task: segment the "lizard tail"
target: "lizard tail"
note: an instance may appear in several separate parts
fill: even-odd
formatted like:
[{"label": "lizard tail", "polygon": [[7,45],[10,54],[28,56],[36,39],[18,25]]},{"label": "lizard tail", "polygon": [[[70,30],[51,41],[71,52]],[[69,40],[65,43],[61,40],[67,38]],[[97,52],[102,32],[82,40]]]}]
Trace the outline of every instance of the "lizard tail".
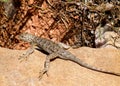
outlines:
[{"label": "lizard tail", "polygon": [[118,76],[120,76],[120,73],[116,73],[111,71],[109,71],[99,68],[94,67],[89,65],[78,58],[74,56],[74,58],[72,55],[72,59],[68,59],[72,61],[73,61],[82,66],[91,70],[94,70],[95,71],[104,73],[113,75]]}]

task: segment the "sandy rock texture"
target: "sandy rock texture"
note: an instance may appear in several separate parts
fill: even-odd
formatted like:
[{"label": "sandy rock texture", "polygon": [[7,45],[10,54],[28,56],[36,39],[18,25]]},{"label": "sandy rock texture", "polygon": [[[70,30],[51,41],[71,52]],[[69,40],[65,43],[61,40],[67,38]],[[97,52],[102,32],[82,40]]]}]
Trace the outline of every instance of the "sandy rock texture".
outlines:
[{"label": "sandy rock texture", "polygon": [[[45,57],[46,55],[36,50],[33,54],[30,55],[28,59],[21,62],[18,60],[19,56],[23,54],[26,51],[24,50],[13,50],[2,48],[0,48],[0,86],[120,86],[120,77],[112,75],[102,73],[90,70],[80,66],[79,65],[75,63],[70,61],[66,61],[61,59],[55,59],[55,60],[51,62],[49,71],[48,72],[48,76],[45,74],[41,80],[38,79],[39,73],[39,71],[43,69],[44,65]],[[120,50],[107,48],[95,49],[84,47],[77,49],[69,49],[69,51],[75,55],[83,61],[91,65],[96,67],[105,69],[111,71],[112,71],[120,73]]]}]

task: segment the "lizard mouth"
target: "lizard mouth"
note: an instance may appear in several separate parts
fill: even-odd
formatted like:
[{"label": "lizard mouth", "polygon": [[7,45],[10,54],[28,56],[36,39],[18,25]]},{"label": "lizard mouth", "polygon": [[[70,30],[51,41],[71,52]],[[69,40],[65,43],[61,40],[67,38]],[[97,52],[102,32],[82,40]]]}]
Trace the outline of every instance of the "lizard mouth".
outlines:
[{"label": "lizard mouth", "polygon": [[18,39],[23,40],[24,37],[21,33],[19,36],[18,34]]},{"label": "lizard mouth", "polygon": [[25,41],[26,38],[27,40],[27,35],[26,37],[27,33],[20,33],[22,34],[18,35],[18,39],[21,40]]}]

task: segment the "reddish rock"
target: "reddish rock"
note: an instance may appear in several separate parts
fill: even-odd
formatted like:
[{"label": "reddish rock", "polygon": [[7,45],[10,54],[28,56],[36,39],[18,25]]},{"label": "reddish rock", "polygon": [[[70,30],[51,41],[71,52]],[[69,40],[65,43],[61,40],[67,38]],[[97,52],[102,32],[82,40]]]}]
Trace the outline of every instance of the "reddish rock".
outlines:
[{"label": "reddish rock", "polygon": [[[45,74],[40,81],[38,78],[39,74],[39,71],[43,69],[45,58],[46,55],[45,55],[38,51],[36,51],[31,55],[29,57],[26,62],[25,60],[21,62],[18,59],[20,55],[22,55],[25,50],[13,50],[2,48],[0,48],[0,86],[109,86],[119,86],[120,84],[120,77],[103,73],[98,72],[90,70],[80,66],[79,65],[75,63],[70,61],[66,61],[61,59],[55,59],[55,60],[51,62],[50,67],[48,74],[48,76]],[[83,60],[85,62],[91,65],[96,67],[105,69],[110,71],[119,72],[120,74],[120,51],[116,49],[108,48],[95,49],[83,47],[82,48],[76,49],[70,49],[69,51],[71,52],[79,58]]]}]

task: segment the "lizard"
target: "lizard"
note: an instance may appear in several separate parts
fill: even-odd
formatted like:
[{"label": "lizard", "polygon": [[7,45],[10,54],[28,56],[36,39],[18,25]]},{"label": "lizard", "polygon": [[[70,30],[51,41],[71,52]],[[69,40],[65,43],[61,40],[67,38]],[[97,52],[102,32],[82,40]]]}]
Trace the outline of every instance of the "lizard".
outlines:
[{"label": "lizard", "polygon": [[48,39],[39,37],[31,34],[29,33],[22,33],[17,37],[21,40],[27,42],[31,44],[31,48],[29,49],[28,50],[25,54],[22,54],[24,55],[20,57],[20,59],[24,57],[25,57],[27,58],[30,54],[34,52],[34,47],[32,46],[36,46],[41,49],[45,51],[50,55],[46,56],[46,59],[44,64],[44,68],[40,73],[39,77],[41,80],[42,76],[46,73],[46,75],[49,69],[50,63],[51,60],[57,58],[57,57],[65,60],[69,60],[74,62],[78,64],[79,64],[79,65],[84,67],[95,71],[104,73],[113,75],[120,76],[120,73],[116,73],[111,71],[109,71],[102,69],[91,66],[88,64],[84,62],[78,58],[70,52],[66,50],[57,43],[54,42]]}]

